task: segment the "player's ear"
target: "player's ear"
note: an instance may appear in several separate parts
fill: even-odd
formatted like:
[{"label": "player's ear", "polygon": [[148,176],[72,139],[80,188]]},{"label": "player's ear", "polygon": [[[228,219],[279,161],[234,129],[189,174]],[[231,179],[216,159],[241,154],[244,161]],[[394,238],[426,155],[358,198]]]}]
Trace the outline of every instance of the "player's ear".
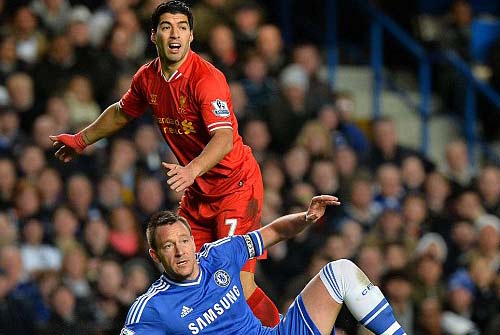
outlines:
[{"label": "player's ear", "polygon": [[191,30],[189,41],[191,43],[194,39],[193,30]]},{"label": "player's ear", "polygon": [[149,254],[151,258],[152,258],[154,262],[158,263],[162,263],[161,262],[155,250],[151,248],[149,250]]},{"label": "player's ear", "polygon": [[155,44],[156,46],[156,39],[155,41],[156,35],[156,31],[152,29],[151,32],[150,38],[151,42]]}]

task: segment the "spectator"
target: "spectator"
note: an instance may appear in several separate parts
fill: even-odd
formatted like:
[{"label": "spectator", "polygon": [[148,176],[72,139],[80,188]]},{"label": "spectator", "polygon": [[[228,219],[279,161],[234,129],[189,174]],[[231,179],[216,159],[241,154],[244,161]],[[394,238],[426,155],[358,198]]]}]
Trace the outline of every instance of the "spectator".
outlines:
[{"label": "spectator", "polygon": [[307,174],[310,169],[310,163],[311,159],[310,154],[305,148],[301,146],[295,145],[286,152],[285,152],[283,157],[284,167],[288,185],[293,185],[294,183],[307,181]]},{"label": "spectator", "polygon": [[268,125],[262,120],[256,119],[248,120],[248,122],[243,126],[242,136],[244,141],[252,150],[252,152],[257,161],[261,165],[263,165],[265,161],[269,158],[270,154],[269,146],[271,142],[271,135],[269,131]]},{"label": "spectator", "polygon": [[104,260],[99,267],[96,285],[97,289],[96,306],[96,311],[97,325],[104,334],[115,334],[119,333],[124,323],[127,312],[127,308],[120,299],[120,296],[123,295],[122,288],[124,278],[123,277],[123,270],[118,262],[110,260]]},{"label": "spectator", "polygon": [[109,237],[110,245],[115,252],[123,259],[129,259],[139,254],[143,251],[143,244],[141,230],[136,218],[131,210],[128,207],[122,206],[113,209],[110,215],[110,233]]},{"label": "spectator", "polygon": [[413,251],[416,241],[406,235],[404,223],[400,213],[391,209],[385,209],[380,215],[377,220],[376,224],[369,234],[366,237],[364,242],[366,245],[375,246],[381,251],[388,245],[394,243],[402,243],[409,252]]},{"label": "spectator", "polygon": [[82,174],[71,176],[67,181],[66,186],[67,186],[66,190],[68,205],[76,215],[81,226],[90,216],[97,214],[98,210],[93,205],[93,195],[94,191],[90,179],[86,176]]},{"label": "spectator", "polygon": [[34,184],[30,183],[25,180],[24,181],[17,183],[13,198],[13,206],[16,218],[19,225],[24,221],[31,218],[38,218],[40,214],[41,208],[41,197],[39,191]]},{"label": "spectator", "polygon": [[[14,73],[26,71],[28,68],[28,64],[17,56],[16,47],[16,41],[15,36],[6,33],[0,35],[0,85],[4,86],[7,78]],[[5,95],[5,92],[1,93]],[[1,97],[4,99],[6,97]]]},{"label": "spectator", "polygon": [[476,244],[477,238],[477,233],[472,224],[466,221],[457,221],[453,223],[451,230],[451,238],[448,242],[448,251],[449,249],[447,260],[445,266],[446,273],[452,273],[461,267],[465,267],[468,262],[468,256],[472,251]]},{"label": "spectator", "polygon": [[265,109],[272,103],[275,96],[279,94],[279,88],[275,78],[271,77],[269,73],[269,68],[263,56],[254,50],[250,50],[246,52],[242,66],[242,75],[241,84],[243,87],[248,98],[248,107],[251,114],[249,117],[260,118],[266,118]]},{"label": "spectator", "polygon": [[404,244],[400,242],[393,242],[385,244],[384,253],[384,261],[386,268],[386,272],[397,271],[407,271],[409,268],[409,256],[410,252],[409,252]]},{"label": "spectator", "polygon": [[298,65],[294,64],[289,66],[281,73],[280,80],[281,93],[268,108],[269,112],[266,120],[270,128],[273,141],[272,149],[278,152],[282,152],[288,149],[304,123],[313,118],[313,111],[309,109],[306,103],[306,96],[309,89],[309,84],[307,75],[304,69]]},{"label": "spectator", "polygon": [[55,246],[61,250],[63,254],[72,249],[72,248],[81,247],[81,245],[76,235],[80,227],[76,214],[69,208],[63,205],[56,207],[53,216],[52,221],[53,225],[52,240]]},{"label": "spectator", "polygon": [[7,334],[12,334],[27,335],[34,334],[35,328],[32,311],[28,307],[23,299],[14,296],[12,293],[8,275],[4,269],[0,269],[0,332]]},{"label": "spectator", "polygon": [[383,272],[383,258],[381,253],[379,249],[375,247],[367,245],[361,247],[357,256],[357,263],[362,270],[371,280],[374,285],[378,285],[381,283]]},{"label": "spectator", "polygon": [[414,279],[414,287],[412,299],[417,305],[421,305],[425,303],[426,299],[435,297],[441,304],[444,300],[446,295],[446,290],[443,281],[442,261],[431,254],[422,253],[416,260],[416,265],[415,269],[416,271]]},{"label": "spectator", "polygon": [[343,146],[337,147],[334,153],[334,159],[337,165],[340,183],[340,187],[339,198],[344,199],[351,199],[351,191],[353,182],[357,179],[363,177],[363,174],[366,174],[359,165],[357,157],[354,151],[348,146]]},{"label": "spectator", "polygon": [[159,211],[165,207],[165,192],[159,180],[151,177],[145,176],[138,180],[136,196],[136,208],[135,213],[137,216],[139,223],[142,224],[146,223],[151,215]]},{"label": "spectator", "polygon": [[24,180],[32,183],[36,182],[37,179],[42,170],[47,166],[46,158],[42,148],[34,144],[29,144],[24,146],[18,158],[19,171]]},{"label": "spectator", "polygon": [[76,298],[69,288],[63,285],[59,285],[51,295],[51,305],[54,312],[51,317],[46,328],[43,333],[47,335],[52,334],[68,334],[83,335],[92,334],[96,331],[93,328],[93,323],[89,322],[80,318],[77,312],[77,303]]},{"label": "spectator", "polygon": [[[38,98],[44,103],[52,95],[61,92],[67,83],[68,79],[79,71],[79,66],[74,49],[67,35],[59,34],[52,37],[50,41],[48,50],[45,56],[41,61],[34,65],[33,72],[33,77],[37,100]],[[47,81],[50,76],[51,80]],[[82,66],[81,70],[85,70]]]},{"label": "spectator", "polygon": [[10,219],[8,215],[4,212],[0,211],[0,249],[5,246],[10,245],[15,245],[17,242],[18,236],[18,229]]},{"label": "spectator", "polygon": [[339,131],[343,134],[349,144],[357,153],[360,159],[365,159],[369,149],[368,139],[359,126],[356,124],[354,116],[355,112],[355,103],[354,98],[350,92],[343,92],[341,91],[334,94],[335,100],[335,109],[338,113],[339,120],[340,122],[338,127]]},{"label": "spectator", "polygon": [[389,118],[381,118],[376,120],[375,121],[373,127],[373,144],[368,154],[366,163],[370,167],[372,171],[376,171],[383,163],[392,163],[399,167],[400,167],[404,159],[409,156],[416,156],[421,158],[424,163],[426,172],[432,170],[433,164],[416,151],[407,147],[403,146],[399,144],[394,121]]},{"label": "spectator", "polygon": [[329,159],[333,158],[334,153],[333,144],[330,140],[329,134],[327,129],[319,122],[315,120],[311,120],[306,123],[301,129],[297,136],[296,142],[298,146],[303,146],[308,151],[311,156],[312,160],[321,159]]},{"label": "spectator", "polygon": [[33,279],[38,272],[49,270],[53,270],[57,271],[61,268],[62,260],[62,254],[57,248],[51,245],[43,243],[44,233],[44,226],[40,220],[33,218],[25,222],[22,231],[23,242],[20,247],[20,249],[24,271]]},{"label": "spectator", "polygon": [[416,314],[416,310],[411,298],[413,287],[409,276],[407,272],[402,269],[400,270],[392,270],[383,275],[382,280],[382,291],[391,305],[397,321],[403,326],[407,335],[414,334]]},{"label": "spectator", "polygon": [[239,77],[239,65],[240,59],[236,45],[234,34],[230,27],[225,24],[219,24],[210,28],[208,43],[210,54],[211,63],[224,73],[228,81],[236,79]]},{"label": "spectator", "polygon": [[61,274],[62,282],[69,288],[76,299],[83,299],[88,305],[91,301],[88,299],[91,297],[92,293],[90,284],[87,279],[87,264],[88,260],[83,248],[75,247],[66,251],[64,256]]},{"label": "spectator", "polygon": [[39,61],[45,50],[46,46],[46,38],[43,32],[38,29],[38,19],[32,9],[27,6],[20,6],[15,11],[9,31],[9,33],[16,38],[16,51],[19,58],[29,64],[33,64]]},{"label": "spectator", "polygon": [[228,24],[228,18],[232,17],[232,11],[234,7],[239,1],[237,0],[222,1],[218,0],[200,0],[192,8],[193,15],[196,19],[196,23],[194,27],[194,35],[196,38],[195,42],[197,43],[202,50],[207,48],[209,39],[209,35],[211,28],[221,24]]},{"label": "spectator", "polygon": [[134,135],[134,142],[137,149],[138,157],[138,164],[141,170],[149,174],[160,175],[162,169],[161,162],[165,153],[164,147],[159,140],[159,135],[158,130],[147,124],[139,126]]},{"label": "spectator", "polygon": [[26,141],[26,136],[20,128],[20,122],[21,124],[20,116],[15,109],[8,107],[0,107],[0,155],[3,155],[12,157],[17,155]]},{"label": "spectator", "polygon": [[429,232],[430,230],[429,224],[427,220],[427,208],[425,200],[422,196],[418,195],[409,195],[404,198],[402,205],[402,209],[403,219],[405,223],[407,235],[412,239],[417,240],[425,234]]},{"label": "spectator", "polygon": [[481,169],[477,183],[477,185],[480,197],[481,197],[482,205],[485,209],[487,213],[495,215],[500,217],[500,170],[498,166],[492,165],[488,165]]},{"label": "spectator", "polygon": [[443,236],[446,235],[449,229],[449,221],[451,216],[450,209],[451,211],[450,205],[451,187],[449,181],[441,174],[437,172],[432,172],[427,175],[424,185],[425,196],[429,215],[429,221],[431,226],[431,230],[442,234]]},{"label": "spectator", "polygon": [[387,209],[391,209],[399,211],[401,208],[403,198],[405,194],[401,179],[401,173],[399,168],[395,165],[387,163],[379,167],[376,172],[377,174],[377,182],[378,190],[375,194],[374,199],[375,202],[382,210]]},{"label": "spectator", "polygon": [[9,76],[6,81],[6,86],[9,97],[9,104],[20,116],[21,128],[25,133],[30,131],[34,120],[38,113],[35,107],[35,101],[34,86],[32,78],[26,73],[20,72],[16,72]]},{"label": "spectator", "polygon": [[51,168],[44,168],[40,173],[36,182],[36,186],[40,192],[41,202],[41,216],[44,221],[49,221],[53,214],[53,212],[57,206],[61,204],[64,195],[63,182],[60,175],[55,169]]},{"label": "spectator", "polygon": [[456,140],[449,143],[446,148],[446,164],[441,169],[442,173],[448,178],[451,184],[453,193],[457,193],[472,186],[473,179],[475,176],[475,171],[471,169],[466,143],[462,140]]},{"label": "spectator", "polygon": [[17,180],[17,174],[15,166],[13,161],[9,159],[5,158],[0,158],[0,209],[4,210],[12,208]]},{"label": "spectator", "polygon": [[37,16],[40,20],[42,25],[48,32],[50,34],[63,32],[68,22],[71,11],[71,7],[70,3],[66,0],[34,0],[31,5],[32,10]]},{"label": "spectator", "polygon": [[243,54],[249,50],[256,48],[256,41],[259,29],[262,24],[265,15],[262,8],[254,1],[246,1],[237,6],[234,15],[234,24],[236,44],[240,54]]},{"label": "spectator", "polygon": [[422,194],[424,190],[424,185],[426,174],[424,166],[420,158],[416,156],[409,156],[403,160],[401,167],[402,182],[405,189],[406,193],[411,193]]},{"label": "spectator", "polygon": [[343,207],[343,215],[346,217],[361,223],[365,232],[371,230],[378,216],[381,212],[381,208],[374,203],[373,184],[370,178],[365,176],[358,179],[354,180],[351,186],[351,197],[346,200]]},{"label": "spectator", "polygon": [[287,57],[284,48],[284,44],[280,30],[277,26],[270,24],[264,24],[259,28],[256,43],[258,53],[263,56],[268,67],[270,75],[276,78],[283,69],[287,61]]}]

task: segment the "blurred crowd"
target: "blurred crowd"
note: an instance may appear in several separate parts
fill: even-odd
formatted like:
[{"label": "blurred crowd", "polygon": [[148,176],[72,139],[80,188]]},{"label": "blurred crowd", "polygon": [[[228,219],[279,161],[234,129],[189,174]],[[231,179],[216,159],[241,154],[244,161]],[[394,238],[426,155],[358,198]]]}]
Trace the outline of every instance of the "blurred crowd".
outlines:
[{"label": "blurred crowd", "polygon": [[[263,224],[283,214],[305,210],[313,194],[335,194],[344,205],[329,209],[322,221],[297,237],[270,248],[268,260],[260,262],[256,279],[284,313],[293,298],[320,268],[333,259],[348,258],[356,262],[384,292],[406,334],[500,334],[500,167],[484,162],[471,167],[465,143],[459,137],[447,145],[444,165],[438,165],[416,150],[401,145],[393,120],[385,117],[365,123],[356,121],[356,103],[350,92],[338,92],[328,87],[321,46],[301,42],[287,47],[279,26],[271,20],[266,2],[235,0],[193,0],[195,23],[193,48],[224,72],[230,84],[234,108],[245,143],[251,146],[262,170],[265,189]],[[68,165],[55,160],[49,135],[80,130],[127,90],[136,68],[156,55],[149,37],[149,15],[159,2],[154,0],[36,0],[23,2],[0,0],[0,333],[25,334],[119,334],[129,306],[156,278],[160,271],[148,258],[144,231],[149,215],[161,209],[175,209],[181,196],[168,189],[160,162],[175,160],[150,117],[146,116],[112,137],[89,147]],[[345,310],[337,320],[338,334],[367,334]]]}]

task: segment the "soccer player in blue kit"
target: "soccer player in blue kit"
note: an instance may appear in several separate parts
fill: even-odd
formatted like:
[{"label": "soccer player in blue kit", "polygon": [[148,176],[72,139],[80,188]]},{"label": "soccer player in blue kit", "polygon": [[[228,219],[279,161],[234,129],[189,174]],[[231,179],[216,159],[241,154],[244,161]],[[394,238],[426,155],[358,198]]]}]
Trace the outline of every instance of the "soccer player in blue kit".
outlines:
[{"label": "soccer player in blue kit", "polygon": [[331,334],[334,328],[335,320],[344,302],[356,319],[375,334],[392,335],[405,335],[404,330],[395,319],[390,306],[378,287],[373,285],[363,272],[352,262],[344,259],[331,262],[321,269],[296,298],[284,317],[276,327],[271,328],[263,326],[250,310],[243,295],[239,272],[248,259],[261,255],[267,247],[294,236],[323,216],[326,206],[341,204],[336,197],[327,195],[313,197],[306,212],[283,216],[260,229],[245,235],[228,237],[204,245],[199,253],[195,253],[195,245],[188,222],[173,212],[163,211],[153,215],[149,221],[146,234],[150,246],[149,253],[153,260],[163,266],[164,272],[145,294],[136,299],[129,311],[121,335],[187,334],[262,335],[274,335]]}]

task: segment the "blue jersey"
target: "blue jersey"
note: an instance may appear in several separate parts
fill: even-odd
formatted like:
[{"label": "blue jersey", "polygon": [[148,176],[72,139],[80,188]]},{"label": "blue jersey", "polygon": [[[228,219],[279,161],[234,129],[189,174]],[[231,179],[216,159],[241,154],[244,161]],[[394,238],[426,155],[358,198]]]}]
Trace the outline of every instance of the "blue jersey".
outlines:
[{"label": "blue jersey", "polygon": [[147,292],[135,300],[128,313],[125,324],[121,334],[125,335],[188,334],[234,334],[259,335],[272,334],[275,330],[263,326],[253,314],[246,302],[240,280],[240,270],[249,258],[260,256],[264,251],[262,239],[259,232],[253,232],[247,235],[228,237],[209,244],[205,244],[197,255],[197,259],[200,270],[198,277],[191,281],[176,282],[170,279],[164,274],[151,286]]}]

